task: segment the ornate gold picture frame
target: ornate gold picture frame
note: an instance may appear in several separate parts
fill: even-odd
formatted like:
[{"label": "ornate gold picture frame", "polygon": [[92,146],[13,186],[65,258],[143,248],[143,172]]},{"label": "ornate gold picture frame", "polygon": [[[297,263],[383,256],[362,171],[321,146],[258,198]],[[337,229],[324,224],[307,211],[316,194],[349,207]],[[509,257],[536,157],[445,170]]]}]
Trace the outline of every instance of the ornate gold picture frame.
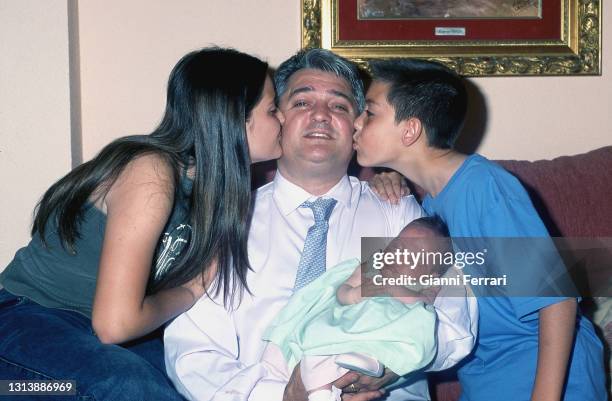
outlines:
[{"label": "ornate gold picture frame", "polygon": [[444,63],[464,76],[543,75],[599,75],[601,71],[601,5],[599,0],[540,0],[540,17],[503,19],[481,18],[398,18],[360,19],[357,7],[365,0],[302,0],[302,48],[313,47],[326,48],[361,64],[372,58],[413,57],[431,59]]}]

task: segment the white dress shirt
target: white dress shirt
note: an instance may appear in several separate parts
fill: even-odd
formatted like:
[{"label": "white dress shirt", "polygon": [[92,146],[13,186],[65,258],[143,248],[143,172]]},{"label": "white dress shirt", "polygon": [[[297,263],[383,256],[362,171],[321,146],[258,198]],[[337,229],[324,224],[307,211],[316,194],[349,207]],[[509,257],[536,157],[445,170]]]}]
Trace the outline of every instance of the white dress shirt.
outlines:
[{"label": "white dress shirt", "polygon": [[[193,401],[247,399],[251,401],[281,401],[287,382],[268,374],[260,359],[266,344],[262,339],[263,332],[291,296],[304,241],[309,227],[314,224],[312,210],[298,207],[305,201],[317,198],[284,178],[278,171],[272,182],[257,190],[248,243],[249,260],[253,271],[248,273],[247,280],[251,294],[245,293],[240,304],[232,310],[225,309],[220,297],[213,298],[203,297],[188,311],[177,317],[165,330],[165,359],[167,373],[181,394]],[[353,177],[344,176],[324,197],[332,197],[338,201],[330,217],[327,239],[326,264],[328,268],[350,258],[361,258],[361,237],[395,237],[408,222],[424,214],[413,196],[402,197],[398,206],[382,200],[364,183]],[[477,312],[475,299],[468,297],[448,298],[438,295],[435,305],[439,320],[438,333],[439,351],[431,369],[440,370],[454,365],[471,351],[476,337]],[[388,400],[429,400],[428,387],[422,374],[419,379],[410,381],[410,385],[392,391]]]}]

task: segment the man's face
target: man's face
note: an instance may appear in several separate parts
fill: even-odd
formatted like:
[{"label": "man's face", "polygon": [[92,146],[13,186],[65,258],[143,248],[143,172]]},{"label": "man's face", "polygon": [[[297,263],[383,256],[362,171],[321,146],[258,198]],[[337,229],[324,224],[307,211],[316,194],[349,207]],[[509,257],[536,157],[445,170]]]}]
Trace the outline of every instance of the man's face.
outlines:
[{"label": "man's face", "polygon": [[306,174],[344,174],[352,156],[352,135],[354,130],[353,123],[356,116],[356,107],[349,83],[333,74],[313,69],[304,69],[293,74],[289,80],[287,89],[280,99],[279,108],[283,116],[281,145],[284,153],[279,161],[279,168],[295,176]]}]

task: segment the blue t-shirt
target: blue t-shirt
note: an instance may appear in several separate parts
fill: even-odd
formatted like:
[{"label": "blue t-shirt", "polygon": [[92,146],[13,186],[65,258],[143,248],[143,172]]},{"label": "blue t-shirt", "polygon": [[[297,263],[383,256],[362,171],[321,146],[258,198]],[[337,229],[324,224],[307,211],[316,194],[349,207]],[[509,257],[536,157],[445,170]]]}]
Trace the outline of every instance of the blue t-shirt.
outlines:
[{"label": "blue t-shirt", "polygon": [[[529,400],[534,383],[537,363],[539,322],[538,313],[540,309],[563,300],[563,298],[541,297],[479,297],[479,335],[474,351],[466,359],[459,370],[459,376],[463,391],[461,400],[479,401],[502,400]],[[451,237],[548,237],[548,233],[532,204],[527,193],[517,179],[498,165],[475,153],[467,158],[436,197],[426,196],[423,202],[423,207],[427,214],[438,216],[447,224]],[[564,401],[601,401],[606,399],[602,344],[595,334],[592,324],[585,318],[578,316],[575,345],[570,360]],[[535,271],[531,277],[535,282],[546,279],[541,272]]]}]

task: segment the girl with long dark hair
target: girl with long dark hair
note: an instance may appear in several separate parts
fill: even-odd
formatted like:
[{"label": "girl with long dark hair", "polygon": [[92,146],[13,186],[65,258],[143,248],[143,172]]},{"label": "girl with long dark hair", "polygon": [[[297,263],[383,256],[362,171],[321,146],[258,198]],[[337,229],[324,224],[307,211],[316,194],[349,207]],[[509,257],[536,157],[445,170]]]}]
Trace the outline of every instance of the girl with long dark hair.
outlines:
[{"label": "girl with long dark hair", "polygon": [[250,203],[250,163],[280,157],[280,127],[274,102],[274,91],[266,62],[231,49],[207,48],[186,55],[175,66],[169,78],[166,109],[161,123],[151,134],[123,137],[106,146],[95,158],[79,166],[49,188],[38,205],[29,245],[21,249],[0,276],[0,354],[0,379],[76,380],[77,399],[116,400],[165,400],[180,399],[164,375],[162,342],[153,332],[166,322],[189,308],[208,291],[221,292],[228,306],[237,301],[246,288],[248,219]]}]

